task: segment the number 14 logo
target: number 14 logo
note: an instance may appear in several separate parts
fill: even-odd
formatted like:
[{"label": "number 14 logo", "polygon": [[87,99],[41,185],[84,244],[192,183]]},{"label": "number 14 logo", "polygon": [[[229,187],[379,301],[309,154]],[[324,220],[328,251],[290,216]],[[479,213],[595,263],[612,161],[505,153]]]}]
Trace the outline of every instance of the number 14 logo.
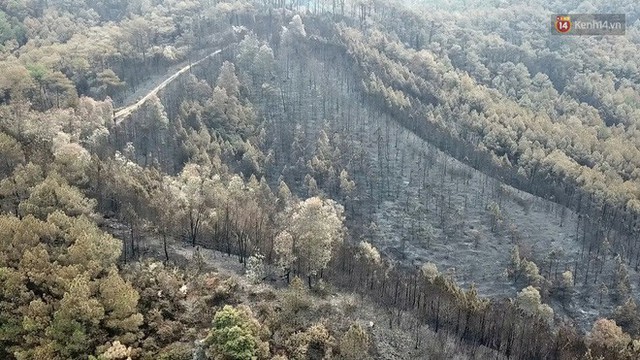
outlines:
[{"label": "number 14 logo", "polygon": [[556,18],[555,25],[555,29],[560,33],[568,33],[571,29],[572,26],[570,16],[557,16]]}]

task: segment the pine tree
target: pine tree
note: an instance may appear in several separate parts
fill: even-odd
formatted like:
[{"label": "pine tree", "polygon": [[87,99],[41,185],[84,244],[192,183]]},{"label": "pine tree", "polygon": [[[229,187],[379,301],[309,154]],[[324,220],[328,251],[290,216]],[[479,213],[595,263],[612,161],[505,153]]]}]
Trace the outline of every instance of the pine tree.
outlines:
[{"label": "pine tree", "polygon": [[370,339],[367,333],[360,324],[354,322],[343,336],[340,342],[340,350],[343,357],[348,360],[362,360],[370,358],[368,351]]},{"label": "pine tree", "polygon": [[234,307],[225,304],[224,308],[216,313],[213,320],[212,327],[205,342],[208,347],[206,352],[208,359],[221,360],[231,359],[238,360],[252,360],[259,357],[262,358],[269,352],[269,344],[262,339],[268,335],[268,330],[261,325],[254,317],[252,312],[248,307],[241,305]]},{"label": "pine tree", "polygon": [[318,274],[327,264],[331,258],[335,247],[343,242],[344,236],[344,226],[343,207],[332,200],[323,200],[317,197],[311,197],[290,210],[290,224],[287,229],[293,238],[295,246],[293,250],[296,261],[296,268],[298,272],[307,276],[311,287],[311,277]]}]

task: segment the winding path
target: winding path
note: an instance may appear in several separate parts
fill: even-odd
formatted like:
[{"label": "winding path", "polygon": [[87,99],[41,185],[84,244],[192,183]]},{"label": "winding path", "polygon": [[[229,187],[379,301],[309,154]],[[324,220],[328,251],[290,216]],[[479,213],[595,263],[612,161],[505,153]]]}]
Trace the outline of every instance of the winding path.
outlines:
[{"label": "winding path", "polygon": [[190,68],[215,55],[221,52],[221,49],[219,49],[191,64],[185,66],[174,73],[136,102],[132,104],[119,109],[115,112],[113,118],[114,122],[119,123],[136,110],[140,107],[150,98],[164,88],[183,73],[190,70]]}]

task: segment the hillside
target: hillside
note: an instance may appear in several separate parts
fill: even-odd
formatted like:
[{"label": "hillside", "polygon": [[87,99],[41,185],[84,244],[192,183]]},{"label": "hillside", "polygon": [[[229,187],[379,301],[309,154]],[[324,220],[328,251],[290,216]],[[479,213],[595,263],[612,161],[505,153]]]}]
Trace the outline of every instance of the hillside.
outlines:
[{"label": "hillside", "polygon": [[[637,359],[640,353],[638,214],[640,201],[637,120],[640,108],[637,9],[631,1],[585,3],[532,1],[525,5],[476,1],[208,2],[30,1],[0,2],[0,317],[0,358],[13,359],[575,359]],[[625,36],[550,36],[549,12],[625,12],[628,22]]]}]

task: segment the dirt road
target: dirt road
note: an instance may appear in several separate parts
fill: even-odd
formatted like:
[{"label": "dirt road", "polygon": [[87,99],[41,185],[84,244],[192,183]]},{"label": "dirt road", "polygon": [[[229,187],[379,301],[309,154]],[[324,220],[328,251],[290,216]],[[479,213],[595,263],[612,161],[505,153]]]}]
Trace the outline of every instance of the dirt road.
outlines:
[{"label": "dirt road", "polygon": [[191,64],[185,66],[174,73],[167,78],[161,83],[136,102],[122,108],[115,112],[114,117],[114,121],[118,124],[129,115],[139,108],[141,106],[151,97],[155,95],[183,73],[190,70],[191,67],[197,65],[203,61],[221,52],[221,49],[219,49]]}]

